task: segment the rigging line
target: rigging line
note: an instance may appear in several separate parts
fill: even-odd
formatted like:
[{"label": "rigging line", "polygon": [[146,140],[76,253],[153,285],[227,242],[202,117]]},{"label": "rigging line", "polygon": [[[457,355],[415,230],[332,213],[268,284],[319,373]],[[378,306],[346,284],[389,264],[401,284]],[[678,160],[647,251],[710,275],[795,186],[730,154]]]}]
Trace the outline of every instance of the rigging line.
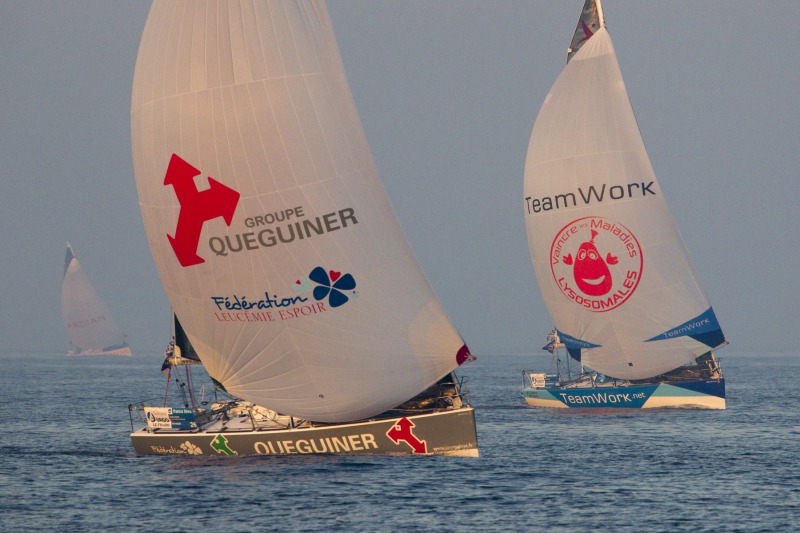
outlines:
[{"label": "rigging line", "polygon": [[189,395],[190,401],[193,408],[197,407],[193,392],[190,374],[189,365],[185,365],[186,379]]},{"label": "rigging line", "polygon": [[164,399],[163,404],[164,407],[166,407],[170,381],[171,377],[171,371],[172,367],[171,365],[168,369],[167,380]]}]

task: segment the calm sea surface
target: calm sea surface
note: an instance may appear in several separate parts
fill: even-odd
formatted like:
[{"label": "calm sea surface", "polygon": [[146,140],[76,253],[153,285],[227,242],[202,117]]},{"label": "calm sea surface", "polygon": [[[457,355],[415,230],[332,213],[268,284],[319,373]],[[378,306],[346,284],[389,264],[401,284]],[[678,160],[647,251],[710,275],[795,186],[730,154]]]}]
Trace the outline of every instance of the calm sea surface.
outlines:
[{"label": "calm sea surface", "polygon": [[129,441],[128,403],[163,396],[164,377],[158,372],[162,354],[138,354],[130,358],[68,358],[62,355],[0,355],[0,422],[0,531],[393,531],[800,531],[800,415],[798,409],[800,356],[728,354],[720,353],[727,380],[728,411],[665,410],[600,412],[527,408],[521,398],[521,369],[547,366],[545,357],[484,356],[459,373],[468,377],[478,425],[481,458],[303,456],[281,457],[172,457],[135,455]]}]

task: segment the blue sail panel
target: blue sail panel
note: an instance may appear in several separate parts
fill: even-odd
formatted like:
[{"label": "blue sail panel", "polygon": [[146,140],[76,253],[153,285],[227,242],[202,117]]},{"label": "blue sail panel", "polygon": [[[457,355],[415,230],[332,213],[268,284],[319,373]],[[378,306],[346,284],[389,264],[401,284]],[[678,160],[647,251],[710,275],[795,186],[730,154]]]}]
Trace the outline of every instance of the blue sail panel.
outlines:
[{"label": "blue sail panel", "polygon": [[557,332],[559,337],[566,348],[570,356],[577,361],[581,361],[581,350],[600,347],[602,345],[595,344],[575,337],[558,330]]},{"label": "blue sail panel", "polygon": [[75,257],[74,253],[69,242],[67,242],[66,249],[66,253],[64,265],[64,272],[63,274],[65,278],[68,269],[70,264]]},{"label": "blue sail panel", "polygon": [[705,311],[705,312],[692,319],[647,340],[646,342],[671,339],[678,337],[687,336],[712,348],[719,346],[725,342],[725,338],[712,307]]}]

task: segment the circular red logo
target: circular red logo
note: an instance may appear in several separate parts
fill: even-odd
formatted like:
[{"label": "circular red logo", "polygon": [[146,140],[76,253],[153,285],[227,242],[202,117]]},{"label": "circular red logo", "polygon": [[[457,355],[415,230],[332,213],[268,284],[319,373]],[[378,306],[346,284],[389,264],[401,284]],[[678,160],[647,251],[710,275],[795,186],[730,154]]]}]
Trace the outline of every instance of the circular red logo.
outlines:
[{"label": "circular red logo", "polygon": [[605,312],[622,305],[635,291],[641,279],[643,263],[642,251],[638,241],[631,231],[621,224],[602,217],[597,216],[580,218],[564,226],[555,237],[551,245],[550,256],[551,271],[555,282],[566,297],[587,310],[594,312]]}]

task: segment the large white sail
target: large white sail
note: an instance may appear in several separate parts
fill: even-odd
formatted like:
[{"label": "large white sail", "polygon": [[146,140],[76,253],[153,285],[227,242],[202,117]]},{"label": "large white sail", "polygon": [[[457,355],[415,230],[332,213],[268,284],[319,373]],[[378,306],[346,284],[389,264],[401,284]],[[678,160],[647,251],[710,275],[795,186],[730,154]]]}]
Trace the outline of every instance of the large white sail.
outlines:
[{"label": "large white sail", "polygon": [[67,244],[61,295],[61,303],[62,315],[71,345],[70,353],[87,355],[100,354],[112,351],[120,355],[130,355],[130,351],[125,342],[125,335],[113,318],[105,302],[100,296],[87,277],[70,244]]},{"label": "large white sail", "polygon": [[637,379],[653,376],[677,367],[725,342],[713,311],[696,278],[683,243],[654,174],[631,107],[608,31],[601,24],[591,32],[592,20],[584,21],[587,14],[603,15],[598,2],[587,0],[572,48],[578,47],[545,99],[532,131],[525,168],[524,203],[530,250],[541,292],[561,337],[574,356],[582,355],[582,361],[591,368],[618,378]]},{"label": "large white sail", "polygon": [[375,415],[414,396],[462,363],[469,354],[424,277],[393,214],[360,125],[324,2],[320,1],[261,0],[197,1],[155,0],[147,20],[136,65],[131,109],[133,156],[139,200],[150,246],[169,300],[210,375],[235,395],[290,415],[325,422],[349,421]]}]

